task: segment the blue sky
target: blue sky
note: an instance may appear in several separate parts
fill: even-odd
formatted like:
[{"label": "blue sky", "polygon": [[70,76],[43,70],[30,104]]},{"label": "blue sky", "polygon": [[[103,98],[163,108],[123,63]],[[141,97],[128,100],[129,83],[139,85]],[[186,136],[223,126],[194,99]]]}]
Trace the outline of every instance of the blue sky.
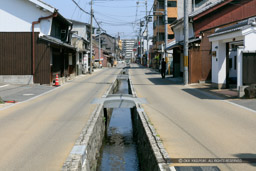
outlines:
[{"label": "blue sky", "polygon": [[[93,0],[93,4],[94,14],[97,20],[100,24],[102,28],[106,30],[108,34],[117,37],[118,33],[121,37],[121,39],[131,38],[135,38],[138,34],[139,26],[139,20],[144,18],[146,13],[145,0],[139,0],[141,1],[135,0]],[[61,14],[68,19],[72,19],[88,23],[90,23],[90,16],[84,13],[78,8],[76,6],[71,0],[41,0],[47,3],[58,9]],[[91,0],[75,0],[85,11],[90,12],[90,4]],[[148,10],[152,9],[153,0],[148,0]],[[153,31],[152,22],[149,26],[149,32],[151,37]],[[95,27],[95,21],[93,21]]]}]

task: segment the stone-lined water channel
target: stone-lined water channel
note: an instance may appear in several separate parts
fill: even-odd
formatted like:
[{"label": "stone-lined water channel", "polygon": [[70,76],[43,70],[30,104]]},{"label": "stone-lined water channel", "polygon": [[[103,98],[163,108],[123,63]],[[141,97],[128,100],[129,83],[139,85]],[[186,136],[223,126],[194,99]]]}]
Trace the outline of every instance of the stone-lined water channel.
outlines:
[{"label": "stone-lined water channel", "polygon": [[[105,138],[102,146],[101,153],[101,157],[100,157],[97,170],[99,171],[114,170],[120,171],[124,170],[129,171],[134,171],[139,170],[139,162],[137,154],[137,150],[136,143],[133,137],[133,129],[132,125],[131,112],[130,108],[114,108],[111,117],[107,130],[106,128]],[[128,94],[128,80],[120,80],[119,84],[119,88],[116,94]]]},{"label": "stone-lined water channel", "polygon": [[145,99],[139,98],[137,96],[131,81],[128,75],[127,70],[123,70],[121,73],[105,93],[100,99],[95,99],[91,104],[98,104],[87,123],[83,129],[74,146],[62,167],[62,171],[91,171],[96,170],[100,171],[115,170],[120,171],[124,170],[133,171],[139,170],[148,171],[164,171],[169,170],[169,161],[170,159],[161,141],[152,125],[151,125],[145,112],[141,105],[146,103]]}]

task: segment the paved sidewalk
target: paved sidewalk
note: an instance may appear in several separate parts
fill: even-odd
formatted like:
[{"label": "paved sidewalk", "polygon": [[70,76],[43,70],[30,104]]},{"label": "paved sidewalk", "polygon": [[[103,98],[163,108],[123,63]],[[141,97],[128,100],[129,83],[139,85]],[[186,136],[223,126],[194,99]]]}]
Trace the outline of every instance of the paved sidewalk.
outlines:
[{"label": "paved sidewalk", "polygon": [[[235,88],[229,89],[220,89],[212,88],[212,84],[210,83],[195,83],[193,84],[189,84],[188,87],[193,89],[201,91],[209,94],[209,96],[217,96],[214,98],[220,98],[218,99],[226,100],[230,102],[241,106],[252,110],[256,111],[256,99],[251,99],[239,98],[238,96],[238,92]],[[183,78],[181,77],[173,77],[168,75],[167,74],[166,79],[170,80],[173,84],[176,84],[183,85]],[[152,73],[156,73],[160,75],[160,73],[155,70],[151,69]]]}]

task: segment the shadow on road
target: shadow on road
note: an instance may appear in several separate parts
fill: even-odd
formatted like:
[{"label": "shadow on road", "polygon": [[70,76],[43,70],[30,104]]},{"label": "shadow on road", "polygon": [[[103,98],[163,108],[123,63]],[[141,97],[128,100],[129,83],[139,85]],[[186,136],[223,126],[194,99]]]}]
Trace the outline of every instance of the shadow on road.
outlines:
[{"label": "shadow on road", "polygon": [[246,162],[248,162],[248,164],[249,164],[256,167],[256,154],[248,153],[241,153],[233,155],[241,159]]},{"label": "shadow on road", "polygon": [[153,83],[153,84],[158,85],[181,85],[184,83],[176,81],[172,80],[172,77],[167,77],[164,79],[162,79],[160,73],[158,78],[149,78],[147,79]]},{"label": "shadow on road", "polygon": [[160,75],[159,74],[159,78],[149,78],[147,79],[153,83],[153,84],[158,85],[169,85],[172,83],[170,81],[166,79],[162,79]]},{"label": "shadow on road", "polygon": [[222,100],[225,99],[216,95],[212,94],[209,93],[204,91],[205,90],[199,89],[194,89],[186,88],[181,90],[183,90],[183,91],[200,99],[204,99],[215,100]]},{"label": "shadow on road", "polygon": [[144,74],[148,75],[160,75],[160,73],[154,72],[148,72]]}]

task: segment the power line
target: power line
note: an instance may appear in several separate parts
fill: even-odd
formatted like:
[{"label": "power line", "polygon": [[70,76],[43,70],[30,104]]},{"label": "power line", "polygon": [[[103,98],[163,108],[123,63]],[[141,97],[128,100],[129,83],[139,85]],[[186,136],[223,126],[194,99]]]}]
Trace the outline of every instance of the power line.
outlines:
[{"label": "power line", "polygon": [[74,2],[75,4],[80,10],[89,15],[91,15],[91,14],[80,7],[78,3],[74,0],[72,0],[73,4]]}]

